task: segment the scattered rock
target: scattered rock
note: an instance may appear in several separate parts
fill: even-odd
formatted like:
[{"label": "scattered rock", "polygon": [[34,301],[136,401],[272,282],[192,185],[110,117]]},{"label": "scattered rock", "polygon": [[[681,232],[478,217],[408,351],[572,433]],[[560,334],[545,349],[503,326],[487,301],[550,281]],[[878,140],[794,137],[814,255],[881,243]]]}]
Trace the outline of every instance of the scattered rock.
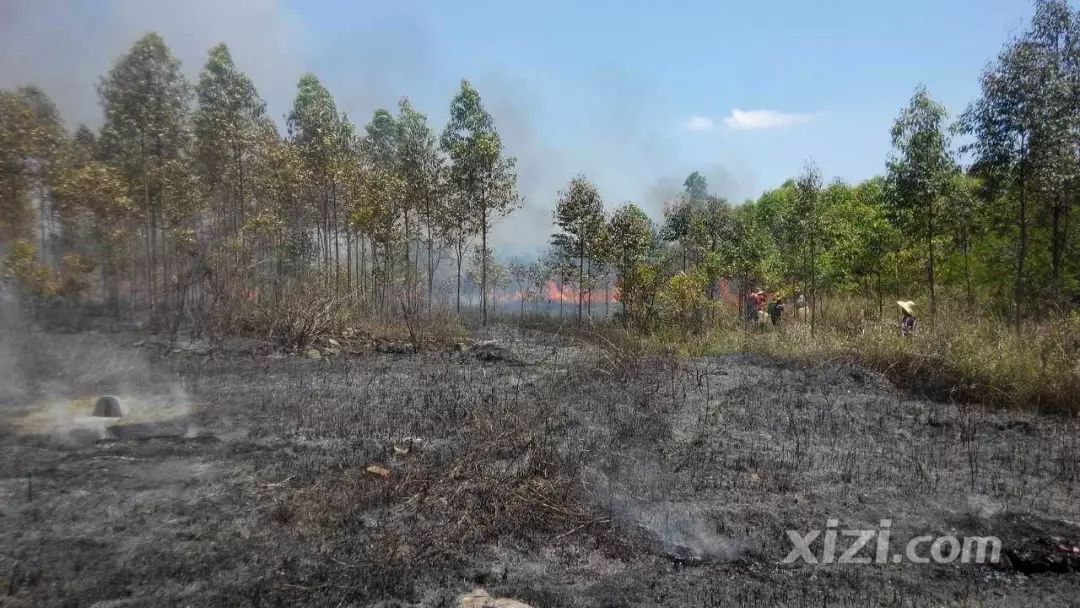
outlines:
[{"label": "scattered rock", "polygon": [[328,338],[327,340],[327,344],[331,347],[336,348],[340,348],[341,345],[339,341],[333,338]]},{"label": "scattered rock", "polygon": [[322,359],[322,355],[318,349],[311,348],[306,351],[305,355],[308,359],[317,360]]},{"label": "scattered rock", "polygon": [[485,590],[478,588],[471,592],[462,596],[458,603],[459,608],[531,608],[529,605],[509,598],[492,598]]},{"label": "scattered rock", "polygon": [[104,417],[123,417],[128,413],[126,408],[121,402],[118,397],[111,395],[105,395],[96,400],[93,412],[93,416]]},{"label": "scattered rock", "polygon": [[390,472],[387,468],[376,465],[371,465],[366,468],[366,472],[372,475],[384,478],[390,478]]}]

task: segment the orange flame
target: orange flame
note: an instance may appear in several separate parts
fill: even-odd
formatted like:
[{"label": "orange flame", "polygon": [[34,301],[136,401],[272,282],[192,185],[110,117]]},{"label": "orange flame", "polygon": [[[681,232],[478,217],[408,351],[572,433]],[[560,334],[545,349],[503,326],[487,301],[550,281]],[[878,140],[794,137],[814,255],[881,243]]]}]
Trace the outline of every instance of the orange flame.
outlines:
[{"label": "orange flame", "polygon": [[[580,294],[572,286],[564,285],[561,287],[554,281],[548,281],[545,291],[545,297],[548,301],[556,302],[577,303]],[[618,287],[613,287],[605,299],[605,290],[601,288],[586,292],[585,300],[595,304],[607,301],[614,302],[618,301],[619,291]]]}]

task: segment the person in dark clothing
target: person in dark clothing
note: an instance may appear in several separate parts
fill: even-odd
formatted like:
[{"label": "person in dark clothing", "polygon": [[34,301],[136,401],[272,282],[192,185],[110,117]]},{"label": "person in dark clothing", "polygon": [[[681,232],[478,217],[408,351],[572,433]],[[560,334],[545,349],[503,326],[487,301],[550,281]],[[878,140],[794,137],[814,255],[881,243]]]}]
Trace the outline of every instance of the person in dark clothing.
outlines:
[{"label": "person in dark clothing", "polygon": [[771,322],[775,326],[779,325],[784,309],[783,298],[775,298],[770,305],[768,310]]}]

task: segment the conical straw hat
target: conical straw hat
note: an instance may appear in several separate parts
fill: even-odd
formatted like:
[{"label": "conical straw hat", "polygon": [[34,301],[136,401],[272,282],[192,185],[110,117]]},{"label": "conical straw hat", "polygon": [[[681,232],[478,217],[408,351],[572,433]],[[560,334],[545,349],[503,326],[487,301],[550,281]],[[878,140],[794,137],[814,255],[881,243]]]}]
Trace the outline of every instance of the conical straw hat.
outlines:
[{"label": "conical straw hat", "polygon": [[912,301],[897,301],[897,305],[906,312],[914,317],[914,309],[915,303]]}]

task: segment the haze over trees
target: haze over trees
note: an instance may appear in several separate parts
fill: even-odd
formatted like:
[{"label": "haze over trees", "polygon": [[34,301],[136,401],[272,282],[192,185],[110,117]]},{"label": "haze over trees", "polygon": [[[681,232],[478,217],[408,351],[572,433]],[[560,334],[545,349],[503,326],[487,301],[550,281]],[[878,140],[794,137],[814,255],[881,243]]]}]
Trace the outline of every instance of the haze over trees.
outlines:
[{"label": "haze over trees", "polygon": [[[503,300],[563,312],[568,298],[579,321],[594,315],[594,300],[616,301],[620,322],[639,329],[741,315],[746,293],[755,287],[807,298],[811,329],[828,299],[858,297],[865,316],[886,317],[885,302],[895,297],[918,298],[931,318],[949,305],[1009,315],[1015,324],[1075,310],[1080,294],[1080,260],[1074,211],[1080,167],[1080,16],[1062,0],[1037,0],[1034,19],[1020,36],[1008,41],[981,76],[981,95],[953,122],[925,86],[916,85],[908,106],[900,108],[890,135],[894,147],[879,176],[854,185],[828,180],[809,158],[803,174],[747,202],[731,202],[712,193],[704,176],[694,171],[656,223],[632,202],[607,201],[585,174],[571,178],[554,203],[554,235],[548,252],[505,268],[488,240],[493,223],[523,204],[516,188],[516,165],[477,89],[464,79],[450,102],[447,125],[434,125],[407,100],[355,123],[313,73],[300,76],[293,105],[279,130],[251,80],[234,64],[225,43],[211,48],[196,83],[187,82],[163,38],[152,33],[138,39],[97,86],[104,118],[100,131],[67,128],[45,93],[31,85],[0,92],[0,227],[5,271],[32,297],[100,305],[111,315],[144,318],[162,328],[188,323],[205,332],[256,331],[281,337],[289,301],[307,310],[370,312],[384,318],[429,316],[442,309],[464,313],[462,294],[474,282],[480,323],[485,325]],[[723,302],[734,303],[738,312],[723,312]]]}]

